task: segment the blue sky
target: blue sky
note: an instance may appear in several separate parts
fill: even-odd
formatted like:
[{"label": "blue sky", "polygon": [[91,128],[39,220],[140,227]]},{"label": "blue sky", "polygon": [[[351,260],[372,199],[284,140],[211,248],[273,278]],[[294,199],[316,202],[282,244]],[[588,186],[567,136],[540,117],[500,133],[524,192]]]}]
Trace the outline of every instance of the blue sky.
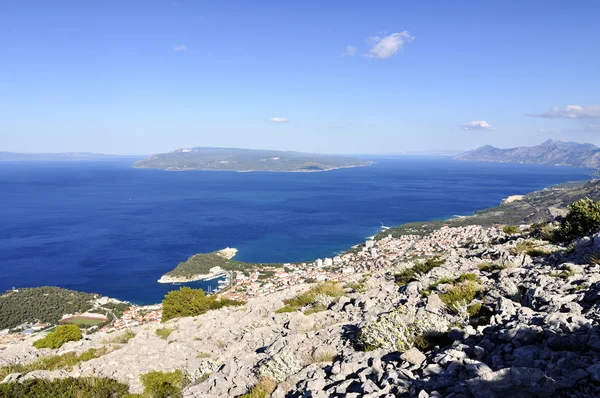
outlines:
[{"label": "blue sky", "polygon": [[0,17],[0,150],[24,152],[86,151],[123,154],[146,154],[196,146],[217,146],[280,149],[335,153],[398,153],[410,151],[470,149],[487,143],[502,147],[537,144],[549,138],[600,143],[599,1],[346,1],[251,1],[139,0],[37,1],[21,0],[2,3]]}]

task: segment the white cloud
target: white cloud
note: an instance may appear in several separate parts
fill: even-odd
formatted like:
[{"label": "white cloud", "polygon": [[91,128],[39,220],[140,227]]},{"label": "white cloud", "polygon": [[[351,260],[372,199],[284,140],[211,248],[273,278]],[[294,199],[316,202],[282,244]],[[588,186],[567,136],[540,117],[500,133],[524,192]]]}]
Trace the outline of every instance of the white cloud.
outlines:
[{"label": "white cloud", "polygon": [[173,50],[178,52],[182,51],[186,51],[187,47],[183,44],[176,46],[173,48]]},{"label": "white cloud", "polygon": [[371,58],[375,58],[383,60],[388,59],[403,49],[406,44],[412,42],[415,37],[410,35],[408,31],[401,31],[403,32],[394,33],[384,37],[373,37],[369,39],[375,43],[373,46],[365,56]]},{"label": "white cloud", "polygon": [[357,50],[355,47],[349,45],[346,47],[346,51],[345,51],[342,56],[353,56],[356,54]]},{"label": "white cloud", "polygon": [[471,121],[466,123],[461,126],[465,131],[468,130],[495,130],[488,122],[481,120],[479,121]]},{"label": "white cloud", "polygon": [[554,107],[548,111],[544,113],[540,114],[531,114],[528,116],[532,116],[548,118],[558,118],[581,119],[600,119],[600,105],[580,106],[582,105],[567,105],[562,108]]},{"label": "white cloud", "polygon": [[286,118],[280,117],[273,117],[267,120],[268,122],[277,123],[286,123],[290,121]]}]

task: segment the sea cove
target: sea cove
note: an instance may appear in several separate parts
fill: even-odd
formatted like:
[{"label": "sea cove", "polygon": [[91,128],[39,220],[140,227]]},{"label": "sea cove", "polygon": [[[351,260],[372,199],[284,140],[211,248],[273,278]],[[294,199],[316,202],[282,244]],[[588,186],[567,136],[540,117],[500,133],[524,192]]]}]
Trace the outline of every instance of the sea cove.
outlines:
[{"label": "sea cove", "polygon": [[[0,262],[2,266],[0,291],[15,287],[54,285],[82,291],[96,292],[141,304],[159,302],[165,293],[179,286],[157,284],[159,277],[194,254],[211,252],[227,246],[238,248],[236,260],[250,262],[309,261],[345,250],[379,231],[382,224],[389,226],[414,221],[438,219],[471,214],[474,210],[496,205],[506,197],[525,193],[554,184],[588,178],[591,170],[548,166],[459,162],[444,158],[407,158],[376,158],[373,166],[316,173],[244,173],[193,171],[177,173],[132,168],[133,159],[97,162],[21,163],[0,163],[0,220]],[[200,281],[189,285],[206,288],[208,283]]]}]

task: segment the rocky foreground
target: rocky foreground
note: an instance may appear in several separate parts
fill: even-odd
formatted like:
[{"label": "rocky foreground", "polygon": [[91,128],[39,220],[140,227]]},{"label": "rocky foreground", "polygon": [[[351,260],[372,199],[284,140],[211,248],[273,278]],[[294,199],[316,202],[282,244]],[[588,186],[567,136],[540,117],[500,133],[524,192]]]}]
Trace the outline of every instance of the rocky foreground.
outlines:
[{"label": "rocky foreground", "polygon": [[[28,363],[39,357],[74,351],[80,354],[92,347],[108,347],[112,351],[96,359],[81,363],[72,370],[40,371],[8,375],[3,382],[36,378],[56,378],[88,376],[110,377],[128,384],[132,393],[142,392],[139,376],[153,370],[162,371],[183,370],[192,382],[183,391],[183,397],[218,397],[244,395],[265,377],[277,383],[272,397],[463,397],[600,397],[600,292],[600,234],[583,238],[566,247],[535,239],[527,233],[508,235],[499,231],[494,238],[471,242],[445,255],[445,262],[423,274],[416,274],[408,284],[396,283],[393,275],[414,267],[413,261],[399,262],[386,271],[378,272],[346,286],[346,295],[338,298],[318,297],[322,311],[306,315],[300,311],[281,313],[274,312],[284,306],[283,299],[293,297],[309,286],[302,287],[251,300],[243,307],[231,307],[209,312],[201,316],[171,320],[162,325],[143,326],[132,329],[136,336],[125,343],[117,343],[117,334],[92,335],[85,340],[68,343],[58,350],[34,349],[29,339],[0,352],[0,367],[16,362]],[[457,286],[474,287],[476,296],[448,304],[449,293]],[[156,334],[158,327],[174,330],[164,339]]]}]

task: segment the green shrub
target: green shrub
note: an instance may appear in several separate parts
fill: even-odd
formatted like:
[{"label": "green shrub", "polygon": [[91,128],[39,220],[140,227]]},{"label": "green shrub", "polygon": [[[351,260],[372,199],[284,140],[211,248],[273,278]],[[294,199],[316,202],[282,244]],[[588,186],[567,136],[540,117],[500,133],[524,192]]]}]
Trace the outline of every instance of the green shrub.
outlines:
[{"label": "green shrub", "polygon": [[557,277],[566,279],[575,275],[575,271],[569,266],[568,265],[563,268],[565,269],[560,272],[551,274],[552,277]]},{"label": "green shrub", "polygon": [[354,292],[361,293],[363,293],[367,291],[367,287],[365,282],[364,281],[362,282],[350,282],[346,284],[346,287],[350,289]]},{"label": "green shrub", "polygon": [[501,267],[503,266],[497,264],[493,264],[486,262],[487,263],[483,263],[478,266],[479,270],[483,272],[492,272],[497,270],[501,270],[505,267]]},{"label": "green shrub", "polygon": [[458,307],[461,303],[469,304],[477,295],[481,291],[481,287],[476,282],[468,281],[453,286],[446,292],[440,295],[440,299],[442,300],[449,310],[456,311]]},{"label": "green shrub", "polygon": [[173,328],[163,327],[164,328],[159,328],[155,330],[156,335],[160,337],[165,340],[169,337],[170,334],[174,332],[174,331],[178,329],[174,327]]},{"label": "green shrub", "polygon": [[416,274],[425,274],[435,268],[440,266],[444,264],[446,260],[438,257],[433,257],[435,258],[430,258],[424,261],[415,261],[415,265],[413,267],[405,269],[398,273],[394,275],[395,281],[399,286],[403,286],[412,281],[413,281]]},{"label": "green shrub", "polygon": [[455,281],[456,283],[460,283],[468,281],[477,282],[478,280],[477,275],[472,273],[466,273],[468,274],[463,274],[458,277]]},{"label": "green shrub", "polygon": [[585,198],[575,202],[570,205],[568,214],[563,219],[556,233],[557,239],[563,241],[567,241],[579,238],[586,235],[596,232],[600,227],[600,202],[596,202],[589,198]]},{"label": "green shrub", "polygon": [[527,250],[526,254],[532,257],[546,257],[550,255],[551,253],[543,249],[539,248],[535,248]]},{"label": "green shrub", "polygon": [[153,398],[176,398],[181,397],[181,391],[188,383],[186,377],[180,369],[170,372],[164,372],[152,371],[140,376],[140,380],[144,388],[143,396],[147,396]]},{"label": "green shrub", "polygon": [[228,306],[237,306],[245,304],[239,301],[223,298],[218,300],[216,295],[207,296],[203,290],[199,289],[194,289],[187,287],[183,287],[178,290],[169,292],[165,297],[162,304],[163,305],[162,322],[165,322],[173,318],[195,316],[203,314],[210,310],[217,309]]},{"label": "green shrub", "polygon": [[40,398],[44,397],[75,398],[119,398],[127,396],[128,392],[128,386],[112,379],[87,377],[76,378],[68,377],[70,378],[48,380],[42,379],[32,379],[22,382],[15,382],[0,384],[0,397],[13,398]]},{"label": "green shrub", "polygon": [[474,317],[478,316],[481,311],[482,307],[482,304],[480,303],[476,303],[467,307],[467,310],[469,317]]},{"label": "green shrub", "polygon": [[272,394],[275,390],[277,386],[276,382],[272,379],[267,377],[263,377],[252,389],[251,391],[246,394],[240,396],[239,398],[266,398]]},{"label": "green shrub", "polygon": [[62,325],[57,327],[54,332],[41,339],[34,342],[33,346],[38,349],[45,348],[50,348],[55,349],[59,348],[66,343],[70,341],[79,341],[82,337],[82,333],[77,325],[70,324],[68,325]]},{"label": "green shrub", "polygon": [[452,342],[449,338],[447,333],[428,333],[419,335],[414,338],[414,345],[422,351],[427,351],[436,346],[444,347],[452,343]]},{"label": "green shrub", "polygon": [[503,228],[503,232],[506,234],[511,235],[515,234],[520,233],[520,229],[517,227],[513,225],[508,225]]}]

